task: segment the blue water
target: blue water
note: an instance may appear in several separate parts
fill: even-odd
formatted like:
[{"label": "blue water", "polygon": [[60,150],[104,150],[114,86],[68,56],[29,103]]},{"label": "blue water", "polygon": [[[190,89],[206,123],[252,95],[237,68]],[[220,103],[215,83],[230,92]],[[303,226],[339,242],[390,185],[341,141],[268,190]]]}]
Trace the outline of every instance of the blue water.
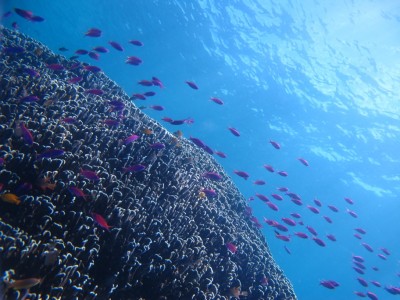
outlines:
[{"label": "blue water", "polygon": [[[80,60],[99,66],[129,94],[154,90],[158,95],[145,101],[136,100],[138,106],[163,105],[166,109],[162,112],[145,109],[147,113],[171,131],[182,130],[185,137],[199,137],[212,148],[227,153],[227,159],[216,157],[247,198],[259,193],[270,196],[279,187],[284,186],[301,195],[304,206],[296,206],[287,197],[282,201],[271,200],[281,209],[275,213],[257,198],[249,204],[263,225],[262,230],[275,259],[293,284],[299,299],[358,299],[353,291],[372,291],[382,299],[394,298],[382,286],[399,285],[400,233],[399,221],[400,171],[400,125],[399,86],[400,2],[388,0],[352,1],[266,1],[262,0],[240,1],[127,1],[75,1],[5,1],[2,13],[17,7],[29,10],[46,19],[44,23],[31,23],[14,14],[2,21],[8,28],[16,20],[20,31],[39,40],[56,52],[70,57],[76,49],[88,49],[102,45],[111,49],[97,62],[85,56]],[[274,229],[263,222],[263,217],[279,221],[293,212],[301,213],[304,224],[314,227],[328,246],[322,248],[309,239],[304,241],[292,234],[297,231],[309,232],[301,225],[291,228],[291,242],[283,242],[275,237]],[[352,269],[352,254],[366,258],[366,274],[361,276]],[[136,82],[153,76],[160,78],[165,85],[164,89],[142,87]],[[196,122],[191,125],[171,126],[160,119],[166,116],[176,119],[193,118]],[[305,208],[315,197],[323,203],[319,216]],[[381,282],[381,289],[370,284],[366,289],[357,282],[357,276]],[[136,67],[123,63],[128,54],[142,58],[144,63]],[[90,27],[98,27],[104,32],[101,38],[83,37]],[[336,280],[341,285],[330,291],[319,284],[319,280]],[[270,164],[277,170],[285,170],[290,175],[285,178],[264,169],[263,164]],[[356,226],[368,231],[361,242],[353,236]],[[111,40],[120,42],[126,51],[118,52],[106,43]],[[380,247],[386,247],[391,253],[386,262],[379,258]],[[246,181],[234,174],[235,169],[250,173],[250,178]],[[209,100],[212,96],[221,98],[225,103],[221,107]],[[135,47],[127,42],[133,39],[143,41],[144,47]],[[188,79],[197,83],[199,90],[193,90],[185,84]],[[232,126],[240,131],[241,137],[234,137],[227,128]],[[276,150],[269,144],[269,140],[279,141],[282,149]],[[372,254],[361,246],[362,241],[375,248]],[[337,206],[341,212],[335,213],[327,208],[328,203]],[[357,220],[345,212],[347,207],[358,214]],[[261,187],[252,183],[261,178],[268,183]],[[298,161],[299,156],[311,163],[307,168]],[[335,234],[337,242],[328,241],[325,234]],[[322,215],[331,217],[334,224],[327,224]],[[343,200],[349,196],[356,204],[350,205]],[[58,52],[59,47],[68,47],[69,52]],[[380,271],[371,270],[375,265]],[[284,250],[286,245],[291,254]]]}]

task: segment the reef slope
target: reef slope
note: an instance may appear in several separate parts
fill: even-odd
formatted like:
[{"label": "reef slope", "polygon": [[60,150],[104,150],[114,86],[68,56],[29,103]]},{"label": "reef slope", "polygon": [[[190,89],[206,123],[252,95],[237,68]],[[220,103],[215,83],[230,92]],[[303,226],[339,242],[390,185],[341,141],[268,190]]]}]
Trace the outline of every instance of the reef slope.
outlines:
[{"label": "reef slope", "polygon": [[[273,259],[262,234],[253,221],[245,200],[229,177],[213,157],[184,138],[177,138],[140,111],[129,99],[123,90],[101,72],[94,72],[80,63],[55,54],[42,44],[20,33],[1,28],[2,48],[0,62],[0,158],[4,160],[0,169],[1,194],[12,193],[19,197],[21,204],[0,201],[0,257],[5,281],[34,277],[42,279],[41,283],[30,289],[30,299],[228,299],[242,290],[241,299],[296,299],[292,286]],[[211,180],[204,176],[204,172],[214,172],[222,176],[221,180]],[[9,289],[5,296],[15,300],[20,292]],[[203,188],[216,191],[216,196],[200,194]],[[134,133],[140,137],[130,144],[125,139]],[[139,164],[146,168],[142,171],[126,169]],[[80,82],[73,84],[67,81],[75,77],[83,77]],[[101,95],[88,92],[92,89],[100,89],[105,92]],[[237,246],[237,252],[228,249],[227,242]],[[155,142],[164,144],[166,148],[151,147]],[[102,215],[110,227],[95,218]],[[153,134],[144,134],[143,129],[150,129]]]}]

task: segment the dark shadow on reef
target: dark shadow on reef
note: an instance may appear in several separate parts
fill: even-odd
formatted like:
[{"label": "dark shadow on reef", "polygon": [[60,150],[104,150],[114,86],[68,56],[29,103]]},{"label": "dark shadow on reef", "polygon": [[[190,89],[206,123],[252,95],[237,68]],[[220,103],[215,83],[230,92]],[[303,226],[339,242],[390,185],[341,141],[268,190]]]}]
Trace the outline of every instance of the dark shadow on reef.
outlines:
[{"label": "dark shadow on reef", "polygon": [[[102,73],[76,61],[56,55],[43,45],[20,33],[1,28],[2,47],[0,61],[0,186],[0,256],[3,279],[2,287],[4,298],[16,299],[29,291],[29,299],[229,299],[236,296],[242,299],[296,299],[292,286],[273,259],[263,236],[252,219],[245,200],[233,183],[213,157],[187,140],[170,134],[159,124],[142,113],[119,87]],[[28,290],[11,288],[14,279],[41,278],[40,282]],[[220,180],[212,180],[203,175],[206,171],[222,175]],[[201,193],[202,189],[216,190],[216,195]],[[135,133],[140,137],[132,142],[126,138]],[[69,83],[68,79],[82,77],[78,83]],[[165,148],[149,146],[157,142],[165,144]],[[92,89],[103,90],[102,95]]]}]

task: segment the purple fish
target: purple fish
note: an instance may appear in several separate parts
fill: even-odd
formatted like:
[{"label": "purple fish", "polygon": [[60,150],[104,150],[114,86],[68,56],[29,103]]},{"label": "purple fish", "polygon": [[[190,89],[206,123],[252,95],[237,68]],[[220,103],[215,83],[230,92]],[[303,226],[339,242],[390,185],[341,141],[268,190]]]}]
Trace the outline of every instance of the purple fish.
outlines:
[{"label": "purple fish", "polygon": [[205,149],[203,150],[211,155],[213,155],[214,152],[213,151],[209,146],[205,145],[203,149]]},{"label": "purple fish", "polygon": [[88,71],[95,73],[99,72],[102,70],[98,67],[96,66],[92,66],[89,65],[85,66],[83,68]]},{"label": "purple fish", "polygon": [[292,198],[291,197],[291,201],[297,205],[301,206],[303,204],[301,200],[300,199]]},{"label": "purple fish", "polygon": [[328,208],[332,210],[334,212],[338,212],[339,211],[336,207],[332,205],[328,205]]},{"label": "purple fish", "polygon": [[330,280],[322,280],[321,282],[320,280],[320,285],[321,285],[329,289],[333,289],[339,286],[339,285],[336,281]]},{"label": "purple fish", "polygon": [[160,88],[164,88],[164,86],[160,79],[159,79],[156,77],[152,77],[152,81],[153,85],[158,86]]},{"label": "purple fish", "polygon": [[97,53],[92,51],[91,50],[88,54],[89,57],[93,59],[98,60],[100,59],[100,55]]},{"label": "purple fish", "polygon": [[332,234],[329,234],[325,236],[330,240],[335,242],[336,241],[336,237]]},{"label": "purple fish", "polygon": [[214,97],[209,98],[215,103],[221,105],[223,105],[224,104],[222,100],[218,98]]},{"label": "purple fish", "polygon": [[138,57],[134,56],[130,56],[126,59],[125,63],[136,66],[140,65],[143,61]]},{"label": "purple fish", "polygon": [[145,166],[141,164],[137,164],[135,165],[134,165],[123,168],[124,173],[131,172],[138,172],[142,171],[146,169],[146,166]]},{"label": "purple fish", "polygon": [[282,224],[281,224],[277,222],[273,221],[274,223],[273,222],[272,226],[279,230],[284,232],[288,232],[290,230],[287,227]]},{"label": "purple fish", "polygon": [[24,72],[33,77],[40,77],[40,73],[33,69],[29,68],[25,68],[24,71]]},{"label": "purple fish", "polygon": [[187,85],[193,89],[198,90],[199,88],[198,87],[194,82],[190,81],[185,81]]},{"label": "purple fish", "polygon": [[188,138],[197,146],[201,148],[204,148],[205,147],[205,143],[201,140],[197,138],[193,137]]},{"label": "purple fish", "polygon": [[64,155],[65,151],[61,149],[50,149],[43,152],[37,156],[37,160],[39,160],[45,158],[53,158],[58,157]]},{"label": "purple fish", "polygon": [[208,179],[215,181],[221,181],[222,179],[221,175],[218,174],[214,172],[204,172],[202,176]]},{"label": "purple fish", "polygon": [[284,198],[280,195],[276,194],[272,193],[274,194],[271,194],[272,197],[277,200],[282,201],[283,199]]},{"label": "purple fish", "polygon": [[103,95],[104,93],[104,91],[100,89],[88,89],[84,91],[86,92],[85,93],[91,94],[94,95]]},{"label": "purple fish", "polygon": [[29,145],[32,145],[33,143],[33,136],[30,130],[25,126],[23,122],[21,122],[17,124],[15,130],[17,136],[22,136],[23,140]]},{"label": "purple fish", "polygon": [[278,206],[273,203],[269,201],[267,202],[266,203],[270,209],[274,210],[275,211],[279,211],[279,210]]},{"label": "purple fish", "polygon": [[275,237],[283,241],[288,242],[290,241],[290,236],[283,235],[277,234],[276,233]]},{"label": "purple fish", "polygon": [[362,234],[366,234],[366,231],[362,228],[355,228],[356,231]]},{"label": "purple fish", "polygon": [[331,218],[327,216],[323,216],[323,217],[328,223],[332,223],[332,219]]},{"label": "purple fish", "polygon": [[32,16],[29,20],[29,21],[34,22],[43,22],[45,19],[43,17],[39,16],[35,15],[37,16]]},{"label": "purple fish", "polygon": [[356,291],[354,291],[354,294],[360,297],[366,297],[366,294],[362,292]]},{"label": "purple fish", "polygon": [[301,232],[295,232],[294,234],[299,237],[305,239],[309,238],[307,237],[309,236],[305,233]]},{"label": "purple fish", "polygon": [[114,126],[119,126],[120,122],[119,124],[119,121],[111,119],[105,119],[103,122],[105,125],[113,127]]},{"label": "purple fish", "polygon": [[357,214],[355,212],[348,209],[345,210],[349,213],[347,214],[351,214],[350,215],[355,218],[358,218]]},{"label": "purple fish", "polygon": [[132,99],[137,100],[135,99],[142,100],[146,100],[146,98],[143,94],[135,93],[137,94],[133,94],[131,98]]},{"label": "purple fish", "polygon": [[312,237],[312,238],[316,244],[317,244],[322,247],[325,247],[326,245],[324,241],[316,237]]},{"label": "purple fish", "polygon": [[143,46],[144,45],[141,41],[137,40],[130,40],[129,43],[136,46]]},{"label": "purple fish", "polygon": [[277,174],[281,175],[279,176],[287,177],[288,175],[289,174],[285,171],[278,171]]},{"label": "purple fish", "polygon": [[149,91],[142,94],[147,97],[151,97],[155,95],[156,93],[153,91]]},{"label": "purple fish", "polygon": [[89,51],[83,49],[79,49],[75,51],[75,54],[80,55],[84,55],[88,54]]},{"label": "purple fish", "polygon": [[365,270],[366,268],[363,264],[363,263],[356,261],[353,260],[353,264],[357,267],[361,268],[361,269]]},{"label": "purple fish", "polygon": [[295,218],[301,218],[301,215],[298,213],[291,213],[291,216]]},{"label": "purple fish", "polygon": [[83,78],[79,76],[77,77],[73,77],[66,81],[69,82],[67,83],[73,84],[77,83],[81,81],[82,81]]},{"label": "purple fish", "polygon": [[367,294],[368,298],[370,298],[372,300],[379,300],[377,296],[377,295],[372,292],[368,291]]},{"label": "purple fish", "polygon": [[351,198],[345,197],[344,200],[348,203],[352,205],[354,204],[354,202]]},{"label": "purple fish", "polygon": [[286,217],[282,218],[282,221],[288,225],[292,226],[296,226],[296,222],[293,220],[289,218],[284,218]]},{"label": "purple fish", "polygon": [[33,13],[30,11],[22,9],[16,8],[14,8],[14,11],[20,16],[28,20],[31,20],[32,16],[33,18]]},{"label": "purple fish", "polygon": [[228,130],[235,136],[239,137],[240,135],[239,131],[236,129],[232,127],[229,127]]},{"label": "purple fish", "polygon": [[253,182],[253,184],[258,185],[264,185],[267,183],[263,180],[257,180]]},{"label": "purple fish", "polygon": [[88,197],[88,195],[87,195],[80,189],[76,187],[72,186],[71,186],[69,187],[68,188],[69,191],[73,196],[78,197]]},{"label": "purple fish", "polygon": [[163,106],[157,105],[153,105],[148,107],[151,108],[154,110],[158,111],[162,111],[166,108]]},{"label": "purple fish", "polygon": [[315,214],[319,214],[319,210],[315,207],[308,205],[307,204],[307,208],[312,212]]},{"label": "purple fish", "polygon": [[303,158],[297,158],[303,165],[308,166],[309,166],[309,165],[308,161]]},{"label": "purple fish", "polygon": [[149,80],[141,80],[137,83],[143,86],[153,86],[153,82]]},{"label": "purple fish", "polygon": [[369,244],[365,243],[361,243],[361,244],[364,248],[370,252],[371,252],[375,251],[373,249]]},{"label": "purple fish", "polygon": [[125,145],[133,142],[137,140],[140,137],[137,135],[133,134],[128,137],[124,139],[124,143]]},{"label": "purple fish", "polygon": [[234,173],[239,176],[245,179],[246,180],[248,179],[250,175],[246,172],[237,170],[234,170]]},{"label": "purple fish", "polygon": [[270,199],[266,196],[262,194],[256,193],[256,196],[261,200],[265,202],[268,202],[269,200]]},{"label": "purple fish", "polygon": [[314,203],[319,207],[322,207],[322,203],[317,199],[314,199]]},{"label": "purple fish", "polygon": [[215,154],[222,158],[226,158],[227,157],[226,154],[220,151],[215,151]]},{"label": "purple fish", "polygon": [[319,235],[318,234],[314,228],[310,226],[306,226],[306,227],[310,233],[314,235],[315,236]]},{"label": "purple fish", "polygon": [[373,285],[377,287],[381,287],[381,283],[377,281],[371,280],[373,281],[370,281]]},{"label": "purple fish", "polygon": [[48,64],[47,67],[52,70],[55,71],[61,71],[65,69],[64,66],[63,66],[60,64],[53,63],[55,64]]},{"label": "purple fish", "polygon": [[358,262],[363,263],[364,262],[364,258],[360,256],[354,255],[353,256],[353,260]]},{"label": "purple fish", "polygon": [[390,253],[388,249],[384,248],[380,248],[382,252],[386,254],[386,255],[390,255]]},{"label": "purple fish", "polygon": [[28,95],[30,96],[26,96],[20,99],[19,101],[20,103],[24,103],[35,102],[40,100],[39,97],[32,95]]},{"label": "purple fish", "polygon": [[94,28],[90,28],[85,34],[85,36],[92,37],[100,37],[102,33],[100,29]]},{"label": "purple fish", "polygon": [[226,245],[227,249],[232,253],[235,254],[237,251],[237,246],[230,242],[227,242]]},{"label": "purple fish", "polygon": [[157,143],[150,144],[150,147],[155,150],[160,150],[165,148],[165,144],[159,142],[155,142]]},{"label": "purple fish", "polygon": [[109,41],[108,43],[115,49],[119,51],[124,51],[123,47],[118,43],[114,41]]},{"label": "purple fish", "polygon": [[100,53],[108,53],[109,51],[108,49],[102,46],[96,46],[98,47],[94,47],[93,50]]},{"label": "purple fish", "polygon": [[88,179],[93,181],[97,181],[100,180],[100,179],[96,172],[89,170],[81,169],[80,174],[84,177]]},{"label": "purple fish", "polygon": [[281,148],[280,144],[275,141],[270,140],[269,143],[276,149],[280,149]]},{"label": "purple fish", "polygon": [[353,265],[353,269],[358,273],[362,275],[365,273],[361,268],[357,267],[354,267]]},{"label": "purple fish", "polygon": [[217,196],[217,192],[213,189],[204,189],[202,191],[207,195],[205,196],[212,198],[210,197],[214,197]]}]

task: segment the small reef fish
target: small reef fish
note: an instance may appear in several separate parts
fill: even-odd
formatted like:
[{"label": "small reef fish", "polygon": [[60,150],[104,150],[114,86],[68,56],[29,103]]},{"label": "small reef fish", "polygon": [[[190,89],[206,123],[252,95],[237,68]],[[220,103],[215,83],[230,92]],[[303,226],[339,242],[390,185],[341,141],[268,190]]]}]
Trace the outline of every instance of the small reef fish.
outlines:
[{"label": "small reef fish", "polygon": [[230,242],[227,242],[226,245],[227,249],[232,253],[235,254],[237,251],[237,246],[234,244]]},{"label": "small reef fish", "polygon": [[197,84],[192,81],[185,81],[186,84],[193,89],[197,90],[199,89],[197,85]]},{"label": "small reef fish", "polygon": [[130,172],[138,172],[142,171],[146,169],[146,166],[141,164],[137,164],[135,165],[134,165],[123,168],[123,172],[125,173]]},{"label": "small reef fish", "polygon": [[103,216],[99,214],[92,212],[92,216],[94,220],[99,226],[108,231],[112,227],[110,226],[109,226],[107,222]]},{"label": "small reef fish", "polygon": [[234,136],[238,137],[240,136],[240,132],[236,129],[232,127],[229,127],[228,129]]},{"label": "small reef fish", "polygon": [[263,167],[267,170],[272,173],[273,171],[274,173],[274,168],[272,166],[268,165],[264,165]]},{"label": "small reef fish", "polygon": [[119,51],[124,51],[123,47],[118,43],[114,41],[109,41],[108,43],[115,49]]},{"label": "small reef fish", "polygon": [[246,180],[251,176],[246,172],[238,170],[234,170],[234,173],[240,177],[244,178]]},{"label": "small reef fish", "polygon": [[225,104],[224,103],[221,99],[215,97],[211,97],[210,100],[211,100],[215,103],[221,105]]},{"label": "small reef fish", "polygon": [[99,46],[92,48],[92,50],[100,53],[108,53],[109,51],[108,49],[102,46]]},{"label": "small reef fish", "polygon": [[17,195],[10,193],[0,194],[0,199],[5,202],[16,205],[18,205],[22,202],[21,201]]},{"label": "small reef fish", "polygon": [[125,63],[136,66],[140,65],[143,61],[138,57],[134,56],[130,56],[126,59]]},{"label": "small reef fish", "polygon": [[143,129],[143,133],[147,135],[152,135],[153,133],[154,132],[150,129],[148,128],[144,128],[146,129]]},{"label": "small reef fish", "polygon": [[89,170],[81,169],[80,174],[84,177],[88,179],[93,181],[97,181],[101,179],[100,178],[97,174],[96,172]]},{"label": "small reef fish", "polygon": [[224,152],[218,151],[214,151],[215,154],[222,158],[226,158],[227,156]]},{"label": "small reef fish", "polygon": [[85,36],[92,37],[100,37],[102,33],[102,31],[100,29],[96,28],[90,28],[85,34]]},{"label": "small reef fish", "polygon": [[20,137],[22,137],[26,144],[31,145],[33,144],[33,136],[31,132],[25,125],[23,122],[17,122],[16,125],[15,130],[15,134]]},{"label": "small reef fish", "polygon": [[52,158],[59,157],[63,155],[64,155],[65,151],[61,149],[51,149],[47,150],[38,155],[36,159],[39,160],[45,158]]},{"label": "small reef fish", "polygon": [[253,182],[253,184],[258,185],[264,185],[267,183],[263,180],[257,180]]},{"label": "small reef fish", "polygon": [[289,174],[285,171],[278,171],[277,174],[281,175],[279,176],[287,177],[288,175]]},{"label": "small reef fish", "polygon": [[222,180],[222,176],[214,172],[204,172],[202,176],[208,179],[215,181],[220,181]]},{"label": "small reef fish", "polygon": [[75,77],[73,77],[67,80],[68,83],[73,84],[77,83],[81,81],[82,81],[83,78],[79,76]]},{"label": "small reef fish", "polygon": [[138,46],[140,47],[144,45],[143,42],[142,42],[138,40],[130,40],[129,43],[133,45]]},{"label": "small reef fish", "polygon": [[138,137],[140,136],[133,134],[128,137],[124,139],[124,144],[126,145],[135,141],[140,138]]},{"label": "small reef fish", "polygon": [[279,143],[275,141],[270,140],[269,142],[274,148],[279,150],[281,147]]},{"label": "small reef fish", "polygon": [[72,186],[71,186],[69,187],[68,188],[69,191],[73,196],[78,197],[88,197],[88,195],[87,195],[80,189],[76,187]]},{"label": "small reef fish", "polygon": [[308,161],[303,158],[296,158],[305,166],[309,166],[309,165]]}]

